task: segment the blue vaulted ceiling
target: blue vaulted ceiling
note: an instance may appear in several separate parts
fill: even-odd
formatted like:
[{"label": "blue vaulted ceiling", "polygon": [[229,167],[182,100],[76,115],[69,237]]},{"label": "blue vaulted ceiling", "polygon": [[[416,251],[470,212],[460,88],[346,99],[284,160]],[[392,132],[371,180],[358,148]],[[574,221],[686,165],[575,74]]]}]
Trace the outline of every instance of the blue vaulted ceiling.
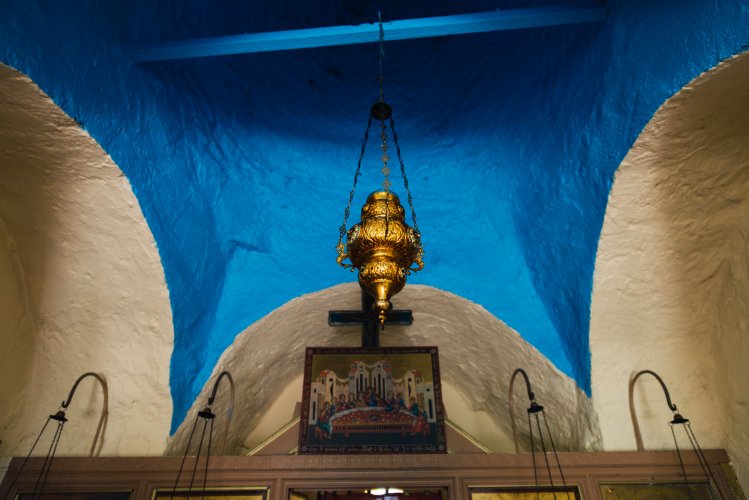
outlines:
[{"label": "blue vaulted ceiling", "polygon": [[[175,428],[211,372],[219,355],[245,327],[294,297],[356,278],[336,266],[334,249],[370,104],[376,97],[377,50],[373,44],[129,65],[129,50],[137,43],[371,22],[381,10],[385,19],[401,19],[548,5],[553,1],[439,1],[421,2],[349,0],[299,1],[5,1],[0,16],[0,60],[26,73],[103,146],[128,177],[159,248],[172,304],[175,337],[171,378]],[[595,253],[609,191],[617,166],[658,106],[695,76],[745,48],[749,41],[747,1],[607,1],[609,14],[604,22],[386,43],[385,90],[396,121],[425,247],[426,270],[410,279],[455,293],[477,302],[515,329],[585,390],[590,391],[589,317]],[[354,203],[354,212],[381,180],[372,144]]]}]

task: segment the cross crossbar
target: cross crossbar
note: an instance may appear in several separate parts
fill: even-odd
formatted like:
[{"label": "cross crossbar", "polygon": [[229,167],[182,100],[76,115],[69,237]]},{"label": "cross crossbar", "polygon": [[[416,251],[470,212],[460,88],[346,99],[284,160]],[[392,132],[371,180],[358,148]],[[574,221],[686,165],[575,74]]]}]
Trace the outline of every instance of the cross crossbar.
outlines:
[{"label": "cross crossbar", "polygon": [[[380,328],[378,316],[372,311],[372,306],[374,299],[368,294],[362,290],[362,311],[329,311],[328,324],[331,326],[340,326],[361,325],[362,337],[362,347],[379,347],[379,336]],[[391,310],[386,319],[385,325],[411,325],[413,322],[412,310]]]}]

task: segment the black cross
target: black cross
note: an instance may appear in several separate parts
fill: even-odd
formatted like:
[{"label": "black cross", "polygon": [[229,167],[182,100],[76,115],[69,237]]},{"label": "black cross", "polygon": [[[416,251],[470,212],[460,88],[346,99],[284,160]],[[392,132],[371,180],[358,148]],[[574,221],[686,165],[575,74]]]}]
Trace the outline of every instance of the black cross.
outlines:
[{"label": "black cross", "polygon": [[[379,347],[379,334],[380,326],[378,316],[371,310],[374,300],[372,296],[362,290],[361,292],[362,300],[362,311],[329,311],[328,325],[333,326],[346,326],[360,324],[362,331],[362,347]],[[391,310],[387,316],[385,325],[411,325],[413,322],[412,310]]]}]

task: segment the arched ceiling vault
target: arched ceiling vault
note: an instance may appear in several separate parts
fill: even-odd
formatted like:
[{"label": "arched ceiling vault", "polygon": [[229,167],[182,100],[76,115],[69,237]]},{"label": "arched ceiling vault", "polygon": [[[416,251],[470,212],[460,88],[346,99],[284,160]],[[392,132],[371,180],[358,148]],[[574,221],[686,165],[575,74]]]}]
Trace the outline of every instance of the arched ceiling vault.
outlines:
[{"label": "arched ceiling vault", "polygon": [[[553,424],[556,446],[563,450],[600,450],[601,438],[592,403],[570,377],[563,374],[515,332],[480,306],[455,295],[423,285],[411,285],[395,298],[397,305],[409,304],[414,310],[414,326],[390,326],[382,335],[381,345],[438,345],[441,378],[460,396],[458,400],[445,400],[447,418],[459,426],[488,439],[484,444],[495,451],[514,452],[507,389],[512,373],[516,367],[526,367],[538,400],[544,405]],[[188,413],[193,416],[206,405],[219,372],[228,370],[236,381],[233,415],[226,444],[227,454],[245,454],[252,449],[247,446],[247,439],[266,411],[280,396],[282,389],[303,373],[305,348],[292,349],[288,346],[358,346],[360,339],[360,329],[356,327],[332,327],[327,325],[327,316],[318,312],[340,307],[351,310],[360,304],[357,284],[348,283],[296,298],[252,325],[239,335],[222,355],[211,377],[193,403]],[[521,384],[515,386],[514,410],[520,441],[527,450],[530,442],[524,412],[528,402]],[[188,417],[169,441],[166,453],[176,455],[185,453],[195,420]],[[298,383],[292,395],[279,402],[285,407],[272,432],[293,419],[294,406],[301,400],[302,384]],[[227,384],[222,383],[212,409],[218,417],[217,425],[224,425],[230,399]],[[494,434],[488,436],[470,425],[474,411],[486,412]],[[191,454],[198,449],[193,441]]]},{"label": "arched ceiling vault", "polygon": [[[746,429],[749,414],[745,381],[749,380],[749,315],[749,142],[749,52],[727,60],[694,80],[661,106],[636,141],[617,172],[603,226],[597,257],[591,319],[591,342],[594,402],[606,449],[634,449],[634,433],[619,431],[631,428],[626,399],[626,381],[640,369],[653,369],[666,381],[673,401],[698,434],[702,446],[726,447],[745,489],[749,481],[749,434]],[[672,417],[656,379],[643,376],[635,393],[645,449],[673,448],[673,437],[666,424]]]},{"label": "arched ceiling vault", "polygon": [[[376,47],[366,45],[135,65],[128,64],[128,47],[143,42],[368,22],[381,10],[385,18],[411,18],[547,4],[539,0],[407,3],[354,1],[298,2],[107,2],[80,0],[74,7],[58,2],[26,2],[10,1],[0,16],[0,60],[29,75],[69,115],[94,137],[127,175],[158,246],[170,294],[175,336],[170,375],[176,428],[222,352],[244,328],[295,297],[353,278],[335,266],[333,250],[367,113],[375,94]],[[659,105],[692,78],[745,47],[749,13],[741,0],[712,3],[696,0],[680,2],[608,1],[609,16],[601,23],[391,43],[386,46],[385,89],[395,115],[425,245],[427,268],[413,280],[469,298],[508,324],[588,393],[590,389],[589,316],[594,259],[609,190],[617,166]],[[374,153],[366,162],[355,205],[380,183]]]},{"label": "arched ceiling vault", "polygon": [[[0,472],[11,456],[28,454],[43,420],[64,399],[77,377],[88,371],[100,372],[108,381],[110,414],[101,447],[102,454],[152,454],[162,452],[171,412],[168,363],[173,344],[172,320],[167,288],[156,245],[127,179],[103,149],[26,76],[0,63],[0,278],[0,401],[4,402],[0,418]],[[102,402],[101,389],[89,379],[83,381],[68,414],[67,434],[60,451],[77,456],[89,452]]]}]

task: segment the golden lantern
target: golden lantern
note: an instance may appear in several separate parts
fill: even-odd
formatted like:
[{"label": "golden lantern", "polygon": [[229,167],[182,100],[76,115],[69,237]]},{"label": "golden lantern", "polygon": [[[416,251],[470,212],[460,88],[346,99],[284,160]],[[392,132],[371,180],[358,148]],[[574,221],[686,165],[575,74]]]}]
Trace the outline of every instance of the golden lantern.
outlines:
[{"label": "golden lantern", "polygon": [[[423,269],[423,251],[415,213],[392,115],[392,108],[383,100],[381,71],[382,63],[384,32],[380,21],[380,98],[372,107],[366,128],[352,188],[339,232],[339,239],[337,247],[338,256],[337,261],[340,265],[353,271],[358,269],[358,280],[362,290],[375,298],[372,307],[382,329],[393,306],[389,299],[404,288],[408,274]],[[370,193],[361,211],[361,221],[346,231],[346,225],[373,119],[380,122],[382,172],[384,176],[383,189]],[[388,139],[386,122],[389,122],[412,217],[413,228],[405,222],[405,211],[397,195],[390,190],[389,170]],[[342,242],[345,234],[347,243]],[[350,264],[345,263],[346,258],[350,260]]]},{"label": "golden lantern", "polygon": [[[404,288],[408,274],[423,269],[422,251],[419,232],[405,223],[404,210],[397,195],[391,191],[382,190],[371,193],[361,211],[361,222],[355,225],[347,232],[347,245],[339,244],[338,263],[353,270],[358,269],[359,284],[364,291],[374,297],[373,310],[378,316],[380,326],[384,327],[388,312],[392,309],[391,297]],[[342,262],[347,258],[351,260],[351,265]],[[417,267],[411,268],[414,263]]]}]

